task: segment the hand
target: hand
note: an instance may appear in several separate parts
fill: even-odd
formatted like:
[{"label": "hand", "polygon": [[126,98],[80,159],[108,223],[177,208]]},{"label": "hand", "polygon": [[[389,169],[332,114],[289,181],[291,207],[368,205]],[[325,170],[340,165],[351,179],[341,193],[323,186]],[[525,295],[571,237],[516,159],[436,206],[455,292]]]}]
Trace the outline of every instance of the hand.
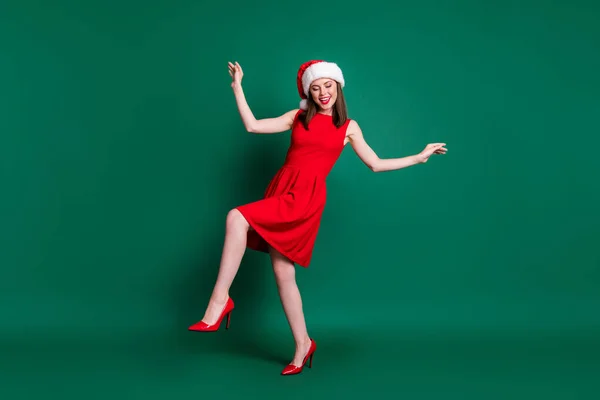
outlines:
[{"label": "hand", "polygon": [[417,155],[417,157],[420,163],[426,163],[431,155],[434,154],[445,154],[448,150],[443,146],[447,146],[446,145],[445,143],[434,143],[432,144],[428,144],[424,150]]},{"label": "hand", "polygon": [[229,68],[229,73],[232,78],[232,85],[231,83],[232,88],[236,86],[240,86],[243,75],[243,71],[241,67],[238,62],[233,63],[229,62],[228,64]]}]

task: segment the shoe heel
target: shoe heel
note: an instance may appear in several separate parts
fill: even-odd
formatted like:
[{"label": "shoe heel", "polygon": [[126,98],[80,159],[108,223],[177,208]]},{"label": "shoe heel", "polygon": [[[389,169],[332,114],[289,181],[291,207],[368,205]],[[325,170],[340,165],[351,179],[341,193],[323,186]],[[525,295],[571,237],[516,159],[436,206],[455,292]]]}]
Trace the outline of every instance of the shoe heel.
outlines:
[{"label": "shoe heel", "polygon": [[230,312],[227,314],[227,318],[226,329],[229,329],[231,316],[231,312]]},{"label": "shoe heel", "polygon": [[309,368],[312,368],[312,364],[314,353],[312,353],[309,359]]}]

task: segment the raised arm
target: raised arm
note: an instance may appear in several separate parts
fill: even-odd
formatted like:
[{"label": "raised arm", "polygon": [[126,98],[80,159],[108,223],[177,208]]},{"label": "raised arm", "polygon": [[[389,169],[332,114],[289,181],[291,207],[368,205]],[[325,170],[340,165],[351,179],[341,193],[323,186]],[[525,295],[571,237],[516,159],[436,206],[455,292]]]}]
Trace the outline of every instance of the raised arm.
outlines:
[{"label": "raised arm", "polygon": [[347,137],[349,142],[357,155],[366,166],[375,172],[382,172],[401,169],[418,164],[426,163],[432,154],[445,154],[447,150],[444,143],[438,143],[428,144],[424,150],[418,154],[399,158],[381,159],[368,144],[364,138],[362,131],[356,121],[352,120],[349,124],[347,130]]},{"label": "raised arm", "polygon": [[294,118],[298,110],[297,109],[289,111],[275,118],[256,119],[249,106],[242,88],[241,82],[243,75],[242,69],[238,62],[234,64],[229,62],[229,72],[232,77],[232,87],[235,97],[238,109],[243,123],[247,131],[251,133],[262,134],[270,134],[284,132],[292,128]]}]

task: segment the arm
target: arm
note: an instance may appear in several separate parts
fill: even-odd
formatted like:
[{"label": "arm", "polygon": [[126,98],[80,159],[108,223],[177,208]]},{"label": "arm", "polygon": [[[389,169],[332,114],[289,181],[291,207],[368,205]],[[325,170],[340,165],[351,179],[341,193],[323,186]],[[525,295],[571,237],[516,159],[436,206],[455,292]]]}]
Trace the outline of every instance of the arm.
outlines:
[{"label": "arm", "polygon": [[284,114],[274,118],[269,118],[257,120],[253,114],[248,104],[243,91],[241,83],[243,72],[240,65],[236,62],[235,64],[229,63],[230,74],[233,80],[231,85],[235,96],[237,106],[243,123],[247,131],[251,133],[264,134],[280,133],[291,129],[297,109],[289,111]]},{"label": "arm", "polygon": [[262,134],[270,134],[283,132],[291,129],[296,114],[298,110],[297,109],[289,111],[279,116],[274,118],[256,119],[248,105],[241,85],[235,85],[233,88],[234,93],[239,112],[246,130],[251,133]]},{"label": "arm", "polygon": [[374,172],[382,172],[406,168],[418,164],[426,163],[431,154],[444,154],[446,151],[444,143],[439,143],[429,144],[421,153],[400,158],[382,159],[377,155],[367,143],[364,138],[362,131],[356,122],[353,119],[349,124],[347,134],[350,144],[362,162]]}]

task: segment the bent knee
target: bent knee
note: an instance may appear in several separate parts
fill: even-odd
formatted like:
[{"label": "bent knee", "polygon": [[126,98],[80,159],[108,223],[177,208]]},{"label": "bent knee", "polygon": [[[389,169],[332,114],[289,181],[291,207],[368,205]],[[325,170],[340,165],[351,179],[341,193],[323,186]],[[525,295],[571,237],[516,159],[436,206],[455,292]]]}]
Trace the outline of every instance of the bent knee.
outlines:
[{"label": "bent knee", "polygon": [[226,220],[227,229],[248,229],[249,225],[247,221],[240,211],[234,208],[228,212]]}]

